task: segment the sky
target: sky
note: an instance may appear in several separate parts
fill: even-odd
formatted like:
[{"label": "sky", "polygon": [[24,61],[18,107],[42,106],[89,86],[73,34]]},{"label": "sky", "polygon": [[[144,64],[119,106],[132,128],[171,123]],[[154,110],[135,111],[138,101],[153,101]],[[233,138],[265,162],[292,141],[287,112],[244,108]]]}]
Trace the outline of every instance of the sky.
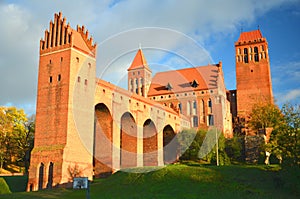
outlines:
[{"label": "sky", "polygon": [[54,17],[54,13],[62,12],[63,15],[74,29],[78,25],[84,25],[97,43],[97,77],[126,88],[127,70],[138,48],[142,48],[149,65],[154,72],[212,64],[222,61],[226,88],[230,90],[236,88],[235,75],[235,55],[234,42],[238,40],[241,31],[251,31],[259,28],[268,41],[273,91],[276,103],[280,106],[287,102],[299,104],[300,100],[300,0],[209,0],[188,0],[184,1],[170,0],[163,1],[159,0],[101,0],[80,0],[76,1],[58,0],[30,0],[26,1],[18,0],[0,0],[0,106],[14,106],[24,109],[27,114],[35,114],[39,53],[39,41],[44,35],[44,31],[49,28],[49,23]]}]

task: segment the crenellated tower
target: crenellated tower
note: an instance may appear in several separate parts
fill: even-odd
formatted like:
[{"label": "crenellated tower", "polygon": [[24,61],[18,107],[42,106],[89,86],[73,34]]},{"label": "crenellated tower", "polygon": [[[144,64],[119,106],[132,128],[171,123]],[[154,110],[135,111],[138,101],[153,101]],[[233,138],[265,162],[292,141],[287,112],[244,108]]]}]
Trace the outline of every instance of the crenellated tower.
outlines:
[{"label": "crenellated tower", "polygon": [[28,190],[37,190],[47,188],[61,184],[67,184],[72,181],[72,176],[76,172],[81,176],[88,177],[91,181],[93,173],[93,162],[92,158],[93,144],[94,110],[93,99],[95,86],[96,68],[96,44],[93,44],[93,40],[84,26],[81,27],[77,26],[77,30],[72,29],[66,22],[66,18],[63,18],[61,13],[54,15],[54,21],[50,20],[49,29],[45,33],[44,38],[40,40],[40,50],[36,115],[36,127],[34,148],[31,153],[31,160],[29,173]]},{"label": "crenellated tower", "polygon": [[137,51],[137,52],[133,61],[128,69],[128,90],[131,92],[135,93],[144,97],[147,97],[148,92],[150,87],[152,76],[152,72],[148,65],[141,48]]},{"label": "crenellated tower", "polygon": [[272,85],[271,82],[270,65],[268,49],[268,44],[265,37],[263,37],[260,30],[256,30],[248,32],[242,32],[237,42],[235,42],[236,58],[236,65],[237,103],[237,114],[239,118],[243,118],[247,120],[247,118],[251,112],[253,105],[259,102],[273,103]]}]

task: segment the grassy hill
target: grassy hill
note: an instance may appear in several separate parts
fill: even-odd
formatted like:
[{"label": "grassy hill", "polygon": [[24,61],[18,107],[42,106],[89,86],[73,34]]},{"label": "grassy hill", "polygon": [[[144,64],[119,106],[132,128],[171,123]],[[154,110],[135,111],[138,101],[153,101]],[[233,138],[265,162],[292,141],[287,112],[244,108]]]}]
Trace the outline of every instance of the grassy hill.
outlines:
[{"label": "grassy hill", "polygon": [[[278,171],[279,167],[249,166],[226,166],[222,167],[194,165],[171,165],[152,172],[141,173],[119,172],[106,179],[97,179],[90,185],[90,198],[128,198],[132,199],[137,198],[203,198],[293,198],[300,198],[300,184],[299,180],[300,176],[299,169],[286,171],[284,170]],[[17,193],[1,195],[0,199],[15,198],[25,199],[46,198],[85,198],[86,194],[86,190],[58,189],[27,193]],[[135,172],[146,168],[140,168],[129,171]]]}]

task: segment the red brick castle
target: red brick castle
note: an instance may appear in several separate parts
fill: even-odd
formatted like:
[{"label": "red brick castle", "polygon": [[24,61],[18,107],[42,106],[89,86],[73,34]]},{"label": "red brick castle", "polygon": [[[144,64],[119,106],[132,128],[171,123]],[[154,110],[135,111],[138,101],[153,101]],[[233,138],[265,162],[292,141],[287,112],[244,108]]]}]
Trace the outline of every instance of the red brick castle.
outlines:
[{"label": "red brick castle", "polygon": [[261,100],[272,103],[272,92],[267,41],[258,30],[242,33],[239,39],[235,44],[236,50],[236,69],[237,91],[227,91],[225,87],[222,62],[210,65],[156,73],[153,78],[151,68],[147,63],[142,49],[138,49],[131,65],[128,69],[128,91],[96,77],[96,45],[84,26],[77,26],[76,30],[70,27],[60,13],[54,15],[54,20],[50,22],[49,27],[40,43],[40,52],[38,82],[35,139],[34,148],[31,153],[28,187],[28,191],[60,186],[70,183],[75,176],[88,177],[90,181],[94,177],[109,174],[123,168],[149,166],[160,166],[174,162],[178,158],[177,147],[174,136],[184,128],[202,128],[207,129],[213,125],[223,132],[225,137],[232,137],[232,118],[245,118],[255,103]]}]

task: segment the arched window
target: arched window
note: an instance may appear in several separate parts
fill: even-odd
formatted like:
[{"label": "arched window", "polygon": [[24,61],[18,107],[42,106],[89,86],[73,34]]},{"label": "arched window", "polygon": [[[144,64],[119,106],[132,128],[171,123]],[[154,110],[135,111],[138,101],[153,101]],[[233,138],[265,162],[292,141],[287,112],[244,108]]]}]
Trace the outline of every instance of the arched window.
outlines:
[{"label": "arched window", "polygon": [[182,113],[182,107],[181,103],[178,103],[178,108],[180,113]]},{"label": "arched window", "polygon": [[44,165],[45,164],[41,163],[39,169],[39,175],[38,186],[38,190],[39,190],[43,189],[44,175]]},{"label": "arched window", "polygon": [[201,110],[200,111],[201,115],[200,122],[203,123],[205,122],[205,103],[203,99],[201,101]]},{"label": "arched window", "polygon": [[212,113],[212,102],[210,98],[208,101],[208,109],[209,113]]},{"label": "arched window", "polygon": [[198,116],[193,116],[193,127],[198,127]]},{"label": "arched window", "polygon": [[248,49],[246,48],[244,48],[244,62],[247,63],[248,63]]},{"label": "arched window", "polygon": [[197,113],[197,103],[198,102],[194,101],[193,102],[192,115],[196,115]]},{"label": "arched window", "polygon": [[53,166],[54,166],[53,162],[50,162],[48,172],[48,179],[47,188],[50,189],[52,188],[53,180]]},{"label": "arched window", "polygon": [[139,91],[138,80],[139,79],[135,79],[136,85],[135,89],[136,87],[135,91],[137,95]]},{"label": "arched window", "polygon": [[190,115],[190,111],[191,113],[190,109],[191,107],[190,106],[190,102],[188,100],[187,105],[186,111],[187,109],[187,115]]},{"label": "arched window", "polygon": [[254,58],[255,62],[258,62],[259,60],[258,52],[258,48],[256,47],[254,47]]}]

